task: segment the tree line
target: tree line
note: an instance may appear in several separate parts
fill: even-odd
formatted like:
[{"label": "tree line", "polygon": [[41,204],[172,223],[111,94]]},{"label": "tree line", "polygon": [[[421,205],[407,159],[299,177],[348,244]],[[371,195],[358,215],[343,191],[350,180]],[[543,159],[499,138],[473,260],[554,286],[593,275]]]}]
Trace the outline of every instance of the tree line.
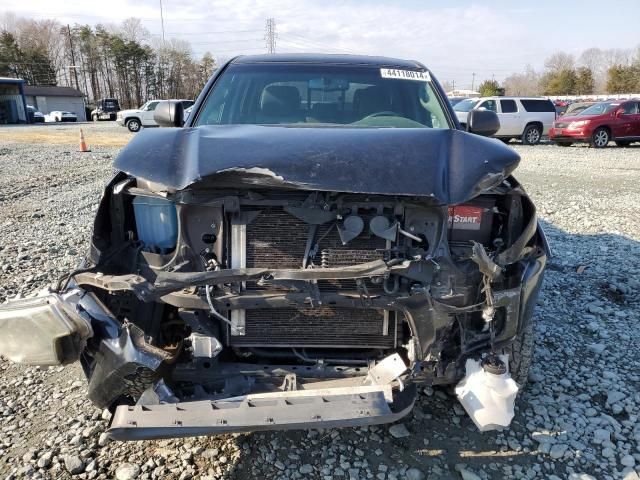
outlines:
[{"label": "tree line", "polygon": [[20,18],[10,14],[4,14],[0,19],[0,76],[21,77],[29,85],[62,85],[76,88],[85,94],[88,104],[105,97],[118,98],[122,108],[136,107],[153,98],[180,98],[195,99],[216,67],[216,63],[211,53],[207,52],[199,59],[193,59],[190,43],[172,38],[165,42],[152,37],[138,19],[130,18],[118,25],[64,25],[54,20],[36,20]]},{"label": "tree line", "polygon": [[596,48],[590,48],[584,51],[577,57],[565,52],[557,52],[549,56],[545,61],[543,72],[538,72],[529,65],[522,73],[515,73],[504,79],[503,86],[507,95],[576,95],[634,93],[640,92],[640,45],[635,49],[612,49],[604,50]]},{"label": "tree line", "polygon": [[[537,71],[530,65],[526,66],[523,72],[510,74],[501,83],[493,79],[482,81],[476,90],[483,96],[493,96],[503,94],[512,96],[539,95],[583,95],[633,93],[640,93],[640,45],[634,49],[612,49],[604,50],[596,48],[587,49],[577,56],[560,51],[554,53],[545,59],[543,70]],[[445,83],[444,88],[448,91],[452,89],[452,85]]]}]

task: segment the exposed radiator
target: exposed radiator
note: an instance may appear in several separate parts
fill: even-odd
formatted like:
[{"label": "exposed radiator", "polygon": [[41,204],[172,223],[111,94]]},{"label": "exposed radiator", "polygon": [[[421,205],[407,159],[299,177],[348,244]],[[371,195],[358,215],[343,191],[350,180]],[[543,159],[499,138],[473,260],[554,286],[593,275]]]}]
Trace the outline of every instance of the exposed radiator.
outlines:
[{"label": "exposed radiator", "polygon": [[[285,268],[301,268],[309,231],[309,225],[279,208],[268,208],[261,211],[257,218],[246,227],[246,267]],[[312,259],[313,265],[319,268],[345,266],[381,259],[383,255],[381,251],[386,248],[386,240],[370,234],[367,229],[359,236],[346,245],[342,244],[336,227],[331,222],[319,226],[315,237],[319,242],[317,255]],[[356,290],[356,282],[351,280],[318,281],[320,291]],[[369,292],[380,292],[382,288],[367,281],[366,286]],[[254,290],[258,288],[255,284],[248,283],[246,288]]]},{"label": "exposed radiator", "polygon": [[[321,306],[317,308],[269,308],[239,312],[233,315],[244,323],[243,335],[231,335],[230,344],[237,346],[310,347],[389,348],[397,343],[400,329],[394,312],[372,309],[356,309]],[[265,208],[246,228],[244,238],[246,267],[289,268],[301,268],[309,231],[309,225],[277,207]],[[319,226],[315,237],[318,242],[317,254],[312,260],[314,268],[325,268],[358,264],[382,258],[382,250],[386,248],[386,241],[365,231],[346,245],[342,244],[336,227],[331,222]],[[321,281],[317,285],[321,291],[357,291],[356,282],[351,280]],[[259,286],[251,282],[246,282],[246,290],[282,289],[272,285]],[[370,294],[380,293],[381,286],[367,281],[365,285]]]},{"label": "exposed radiator", "polygon": [[251,310],[245,311],[245,335],[231,337],[231,344],[237,346],[307,347],[372,348],[392,348],[396,339],[395,330],[396,326],[394,312],[391,312],[391,321],[388,313],[380,310],[363,309],[335,308],[326,307],[297,309],[293,308],[282,308]]}]

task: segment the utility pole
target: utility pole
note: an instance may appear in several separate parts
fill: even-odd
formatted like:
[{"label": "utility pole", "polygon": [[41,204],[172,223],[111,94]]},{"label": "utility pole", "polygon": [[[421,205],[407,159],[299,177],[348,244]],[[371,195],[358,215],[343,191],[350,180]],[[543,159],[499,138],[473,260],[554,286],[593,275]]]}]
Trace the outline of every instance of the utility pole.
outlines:
[{"label": "utility pole", "polygon": [[160,8],[161,23],[162,37],[162,42],[164,46],[165,40],[165,31],[164,26],[163,11],[162,0],[159,0]]},{"label": "utility pole", "polygon": [[473,73],[472,74],[472,85],[471,90],[474,91],[475,82],[475,78],[476,74],[475,72]]},{"label": "utility pole", "polygon": [[276,23],[274,18],[270,18],[266,20],[265,35],[266,45],[268,53],[275,53],[276,45],[276,36],[277,38],[276,29]]},{"label": "utility pole", "polygon": [[453,79],[451,83],[452,83],[452,91],[455,92],[455,79]]},{"label": "utility pole", "polygon": [[68,37],[70,48],[73,71],[75,79],[76,87],[77,90],[79,90],[79,85],[77,73],[77,67],[75,61],[75,56],[73,46],[71,33],[69,23],[67,26]]}]

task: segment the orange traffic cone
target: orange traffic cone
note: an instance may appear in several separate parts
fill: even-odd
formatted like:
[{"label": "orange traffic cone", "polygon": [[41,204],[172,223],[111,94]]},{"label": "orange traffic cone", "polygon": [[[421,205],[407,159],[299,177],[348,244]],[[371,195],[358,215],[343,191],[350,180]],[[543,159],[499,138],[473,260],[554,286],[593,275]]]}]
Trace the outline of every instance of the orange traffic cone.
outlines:
[{"label": "orange traffic cone", "polygon": [[88,148],[84,138],[83,130],[81,128],[80,131],[79,152],[90,152],[90,149]]}]

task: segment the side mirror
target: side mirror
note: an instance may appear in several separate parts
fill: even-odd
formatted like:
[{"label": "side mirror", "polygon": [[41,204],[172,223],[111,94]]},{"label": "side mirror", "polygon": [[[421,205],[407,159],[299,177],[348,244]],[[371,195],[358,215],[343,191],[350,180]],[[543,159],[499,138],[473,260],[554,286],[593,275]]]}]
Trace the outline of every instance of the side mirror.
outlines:
[{"label": "side mirror", "polygon": [[182,127],[184,122],[184,109],[182,103],[178,101],[169,100],[165,101],[160,101],[154,111],[154,121],[161,127]]},{"label": "side mirror", "polygon": [[500,123],[498,115],[494,111],[477,109],[470,112],[467,122],[468,127],[467,130],[471,133],[477,134],[483,136],[490,136],[496,133],[500,128]]}]

